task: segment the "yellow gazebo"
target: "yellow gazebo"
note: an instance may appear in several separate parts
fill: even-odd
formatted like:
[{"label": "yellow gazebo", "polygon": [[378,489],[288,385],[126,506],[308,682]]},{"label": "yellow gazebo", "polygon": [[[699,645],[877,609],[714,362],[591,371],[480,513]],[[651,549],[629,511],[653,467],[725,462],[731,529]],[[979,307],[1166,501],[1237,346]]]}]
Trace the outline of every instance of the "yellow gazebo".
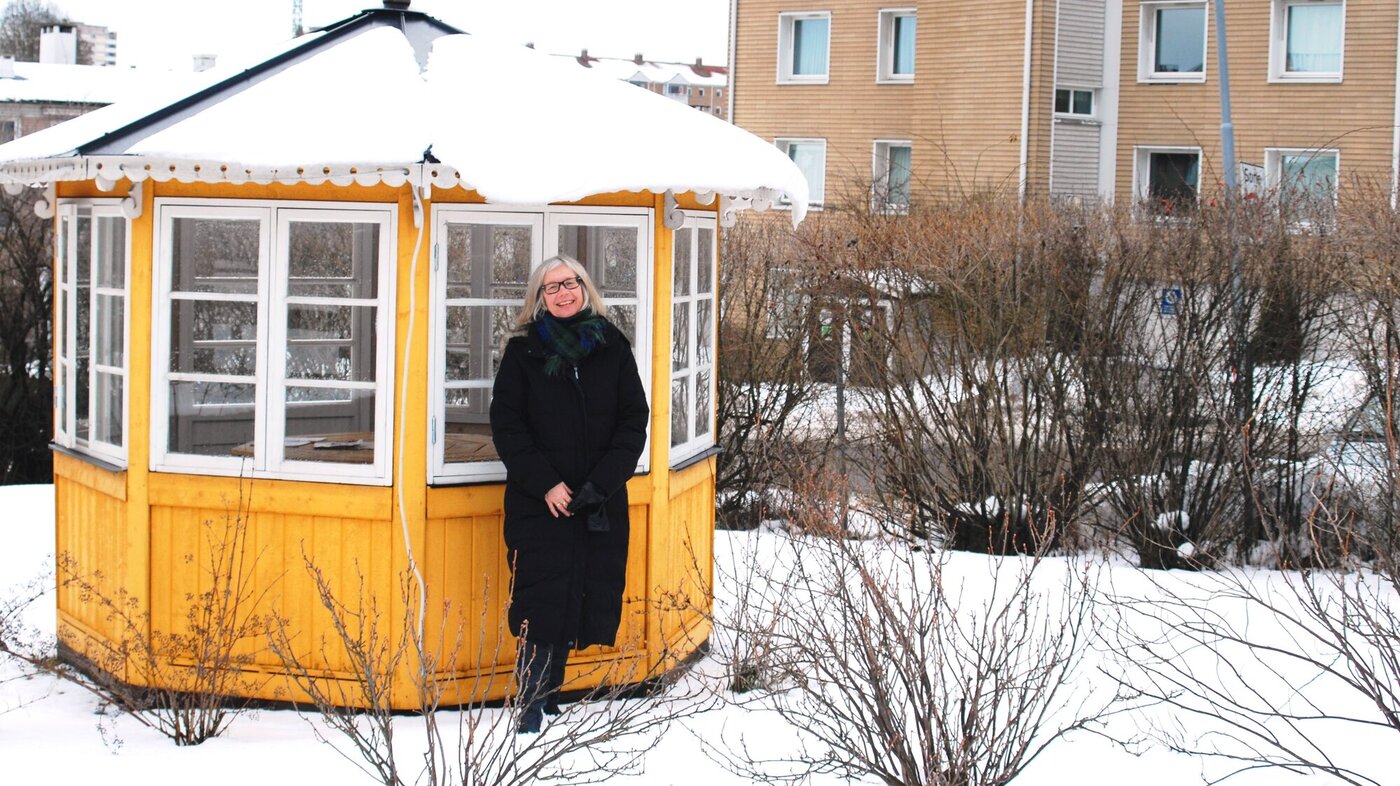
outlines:
[{"label": "yellow gazebo", "polygon": [[[242,510],[266,606],[287,618],[306,642],[319,642],[327,624],[302,554],[349,593],[364,579],[381,601],[402,604],[397,578],[416,568],[432,609],[448,601],[465,622],[467,646],[436,675],[452,686],[444,702],[500,697],[508,681],[475,678],[510,672],[513,650],[475,643],[495,640],[509,580],[501,534],[502,468],[491,446],[487,412],[495,363],[531,267],[561,251],[585,262],[638,354],[652,409],[648,446],[630,484],[631,541],[623,628],[616,648],[596,648],[572,659],[571,687],[588,687],[603,660],[637,660],[651,670],[669,668],[707,639],[714,512],[715,318],[719,234],[737,210],[785,198],[798,221],[806,207],[806,184],[796,166],[770,144],[673,100],[589,73],[571,60],[493,44],[393,2],[301,37],[250,68],[217,73],[178,95],[112,106],[0,147],[0,179],[9,190],[43,187],[36,209],[55,226],[55,476],[58,552],[100,575],[103,595],[129,595],[152,632],[181,630],[190,598],[209,582],[198,554],[210,522]],[[73,653],[90,654],[119,642],[119,625],[77,589],[59,589],[60,640]],[[255,697],[286,697],[277,659],[259,655]],[[308,647],[310,666],[336,677],[344,666]],[[416,707],[410,684],[395,691],[395,707]],[[384,623],[402,625],[402,605]]]}]

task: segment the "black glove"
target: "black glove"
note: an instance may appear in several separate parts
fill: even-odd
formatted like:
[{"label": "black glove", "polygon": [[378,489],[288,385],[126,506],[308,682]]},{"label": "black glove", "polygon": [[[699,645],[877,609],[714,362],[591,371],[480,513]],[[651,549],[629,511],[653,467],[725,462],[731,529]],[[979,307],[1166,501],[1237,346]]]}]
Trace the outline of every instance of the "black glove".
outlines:
[{"label": "black glove", "polygon": [[606,498],[594,484],[586,481],[572,497],[567,509],[571,513],[586,512],[587,518],[587,530],[593,532],[604,532],[609,531],[610,525],[604,506]]}]

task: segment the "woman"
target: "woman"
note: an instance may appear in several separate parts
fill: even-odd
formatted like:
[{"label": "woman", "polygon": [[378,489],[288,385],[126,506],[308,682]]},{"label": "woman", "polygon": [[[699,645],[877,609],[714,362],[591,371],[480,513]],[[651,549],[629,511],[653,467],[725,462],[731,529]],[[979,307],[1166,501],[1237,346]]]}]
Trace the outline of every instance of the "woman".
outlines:
[{"label": "woman", "polygon": [[516,333],[506,344],[494,385],[490,414],[494,444],[507,470],[504,535],[514,575],[508,623],[521,640],[516,673],[523,711],[517,729],[522,733],[539,732],[543,712],[557,713],[557,695],[569,650],[597,644],[613,645],[620,624],[629,534],[627,486],[644,446],[649,412],[642,383],[628,339],[606,318],[605,304],[584,268],[573,258],[559,254],[536,268],[527,281],[525,303],[516,321]]}]

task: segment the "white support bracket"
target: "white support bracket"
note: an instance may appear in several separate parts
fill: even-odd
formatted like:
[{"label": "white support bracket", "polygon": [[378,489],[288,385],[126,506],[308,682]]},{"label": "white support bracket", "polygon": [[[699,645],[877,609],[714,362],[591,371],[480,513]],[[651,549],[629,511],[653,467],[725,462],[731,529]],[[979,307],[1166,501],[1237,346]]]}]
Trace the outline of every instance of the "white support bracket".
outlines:
[{"label": "white support bracket", "polygon": [[41,219],[52,219],[55,213],[56,199],[56,183],[50,182],[45,188],[44,197],[34,203],[34,211]]},{"label": "white support bracket", "polygon": [[727,229],[735,226],[737,220],[738,208],[735,198],[727,195],[721,195],[720,200],[720,226]]},{"label": "white support bracket", "polygon": [[663,209],[665,226],[673,231],[681,229],[684,224],[686,216],[683,211],[679,208],[673,191],[669,189],[664,193]]},{"label": "white support bracket", "polygon": [[122,215],[128,219],[135,219],[141,216],[143,209],[143,201],[144,181],[132,183],[128,196],[122,199],[120,208]]}]

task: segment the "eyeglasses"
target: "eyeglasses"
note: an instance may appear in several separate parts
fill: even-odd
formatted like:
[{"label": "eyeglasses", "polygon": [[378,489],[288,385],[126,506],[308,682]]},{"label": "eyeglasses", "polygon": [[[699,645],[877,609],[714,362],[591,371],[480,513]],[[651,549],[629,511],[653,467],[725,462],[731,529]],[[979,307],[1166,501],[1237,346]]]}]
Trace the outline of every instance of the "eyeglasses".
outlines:
[{"label": "eyeglasses", "polygon": [[576,290],[582,283],[582,277],[575,277],[573,278],[542,285],[542,292],[549,295],[557,294],[561,287],[568,290]]}]

